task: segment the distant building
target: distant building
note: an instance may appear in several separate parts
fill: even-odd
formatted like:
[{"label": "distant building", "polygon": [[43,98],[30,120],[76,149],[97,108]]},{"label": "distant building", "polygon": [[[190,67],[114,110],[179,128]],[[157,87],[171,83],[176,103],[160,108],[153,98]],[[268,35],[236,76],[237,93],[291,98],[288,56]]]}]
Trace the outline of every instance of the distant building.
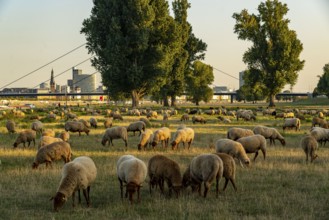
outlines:
[{"label": "distant building", "polygon": [[244,84],[244,79],[243,78],[245,71],[241,71],[240,73],[239,71],[239,88],[241,88]]},{"label": "distant building", "polygon": [[[213,88],[213,92],[216,93],[221,93],[232,92],[233,90],[228,88],[227,86],[216,86],[214,87]],[[232,96],[226,95],[214,95],[213,98],[213,100],[220,101],[230,101],[231,97]]]},{"label": "distant building", "polygon": [[72,91],[73,91],[77,90],[74,88],[79,87],[81,91],[82,92],[95,92],[96,90],[96,75],[94,74],[90,75],[86,74],[82,74],[82,70],[78,69],[75,69],[73,66],[72,71],[72,81],[68,80],[68,86],[70,86]]},{"label": "distant building", "polygon": [[44,82],[40,84],[40,89],[49,89],[49,84],[45,82]]},{"label": "distant building", "polygon": [[54,79],[54,72],[52,68],[51,72],[50,85],[50,91],[51,93],[55,93],[56,91],[56,85]]}]

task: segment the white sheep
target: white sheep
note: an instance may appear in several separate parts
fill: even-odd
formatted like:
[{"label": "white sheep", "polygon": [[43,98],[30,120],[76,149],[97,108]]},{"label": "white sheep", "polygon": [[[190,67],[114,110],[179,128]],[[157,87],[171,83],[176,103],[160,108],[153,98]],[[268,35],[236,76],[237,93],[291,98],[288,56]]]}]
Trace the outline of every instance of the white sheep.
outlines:
[{"label": "white sheep", "polygon": [[70,138],[70,134],[68,133],[69,132],[63,131],[57,136],[63,140],[63,141],[68,142],[68,141]]},{"label": "white sheep", "polygon": [[[141,160],[135,157],[131,157],[129,154],[128,158],[124,158],[124,160],[123,161],[120,157],[117,164],[117,174],[120,185],[121,195],[122,200],[123,198],[123,183],[127,184],[126,185],[126,198],[128,193],[129,195],[129,200],[132,205],[133,201],[133,196],[136,191],[137,191],[137,201],[140,202],[140,189],[142,185],[146,178],[147,172],[147,167],[145,163]],[[125,155],[121,157],[125,157],[127,155]]]},{"label": "white sheep", "polygon": [[166,180],[169,191],[169,195],[171,195],[172,191],[172,189],[175,193],[176,197],[178,197],[179,196],[182,184],[182,178],[180,170],[178,163],[167,157],[162,155],[156,155],[152,157],[151,157],[148,163],[148,167],[149,185],[150,195],[153,191],[151,190],[153,186],[158,184],[162,194],[164,194],[164,183]]},{"label": "white sheep", "polygon": [[242,137],[244,137],[254,135],[254,132],[253,131],[249,129],[240,128],[232,127],[234,128],[230,128],[227,132],[227,138],[232,140],[236,140]]},{"label": "white sheep", "polygon": [[35,169],[42,163],[46,163],[46,168],[47,166],[52,164],[52,161],[63,159],[65,163],[69,162],[71,159],[72,154],[70,145],[67,142],[61,141],[57,142],[55,142],[45,146],[41,147],[38,151],[33,164],[32,163],[32,168]]},{"label": "white sheep", "polygon": [[154,132],[152,143],[153,149],[160,141],[162,142],[162,146],[163,148],[167,148],[168,146],[169,140],[171,136],[170,129],[166,127],[162,127]]},{"label": "white sheep", "polygon": [[43,129],[42,136],[46,136],[55,137],[55,131],[51,129],[45,129],[44,131]]},{"label": "white sheep", "polygon": [[281,142],[282,146],[285,146],[286,143],[284,138],[279,132],[276,128],[269,127],[258,125],[253,130],[254,134],[259,134],[266,138],[270,140],[270,145],[275,145],[275,139],[277,139]]},{"label": "white sheep", "polygon": [[90,131],[82,122],[76,121],[69,121],[67,122],[66,122],[64,127],[65,129],[65,131],[76,132],[80,133],[79,134],[79,136],[81,136],[81,132],[85,132],[88,136]]},{"label": "white sheep", "polygon": [[215,155],[219,156],[222,160],[224,168],[223,175],[224,179],[225,177],[225,182],[224,186],[223,191],[225,191],[229,181],[231,182],[235,191],[237,191],[237,188],[235,182],[236,167],[235,162],[233,157],[225,153],[215,153]]},{"label": "white sheep", "polygon": [[189,185],[191,185],[193,191],[198,191],[201,197],[201,187],[202,181],[204,184],[204,191],[203,195],[205,199],[213,181],[216,179],[216,197],[219,193],[219,182],[223,175],[224,167],[221,158],[214,154],[202,154],[193,158],[189,166],[185,172],[183,178],[183,186],[186,187]]},{"label": "white sheep", "polygon": [[127,128],[127,132],[131,132],[130,131],[134,133],[134,137],[135,136],[135,132],[138,131],[139,131],[139,135],[141,135],[142,131],[145,131],[146,125],[143,121],[135,121],[137,122],[133,122],[129,124]]},{"label": "white sheep", "polygon": [[173,150],[178,147],[179,143],[183,143],[184,148],[185,150],[185,145],[187,142],[188,146],[188,148],[189,150],[192,142],[193,142],[194,138],[194,130],[191,128],[184,128],[182,129],[178,129],[174,135],[173,139],[171,143],[172,147]]},{"label": "white sheep", "polygon": [[81,202],[80,195],[80,189],[82,189],[86,202],[88,207],[90,207],[90,192],[91,184],[95,181],[97,174],[97,169],[94,162],[90,157],[85,156],[81,156],[76,158],[72,161],[64,165],[62,169],[62,177],[59,186],[55,195],[52,199],[54,200],[53,205],[55,211],[58,211],[64,204],[71,195],[72,197],[72,202],[73,208],[75,205],[75,192],[78,191],[79,197],[79,203]]},{"label": "white sheep", "polygon": [[147,128],[151,127],[151,125],[150,121],[146,118],[140,118],[139,121],[143,121],[145,123],[146,127],[149,127]]},{"label": "white sheep", "polygon": [[104,122],[104,125],[105,129],[108,128],[112,127],[112,118],[106,118]]},{"label": "white sheep", "polygon": [[43,123],[40,121],[34,121],[33,123],[32,121],[31,128],[32,130],[37,131],[35,132],[41,134],[43,131]]},{"label": "white sheep", "polygon": [[123,118],[120,113],[114,113],[112,114],[113,120],[119,120],[123,121]]},{"label": "white sheep", "polygon": [[109,144],[113,144],[111,145],[114,146],[112,140],[115,139],[121,139],[125,142],[125,146],[127,149],[128,142],[127,128],[122,126],[117,126],[115,127],[107,128],[104,134],[103,135],[102,140],[101,142],[103,146],[105,146],[108,140]]},{"label": "white sheep", "polygon": [[308,158],[310,155],[311,159],[311,163],[312,162],[319,156],[314,152],[318,149],[318,144],[315,138],[311,135],[305,135],[301,140],[300,145],[304,151],[306,155],[306,160],[308,163]]},{"label": "white sheep", "polygon": [[244,137],[238,139],[237,142],[241,143],[244,148],[246,153],[255,153],[254,159],[253,160],[255,161],[258,155],[258,151],[261,150],[263,154],[265,161],[266,155],[266,139],[261,135],[258,134],[256,135]]},{"label": "white sheep", "polygon": [[298,130],[300,130],[300,128],[301,124],[300,119],[296,118],[286,118],[284,121],[283,128],[283,132],[287,127],[290,128],[295,128],[296,132]]},{"label": "white sheep", "polygon": [[326,128],[328,128],[328,124],[326,120],[322,118],[317,117],[313,117],[312,122],[312,127],[315,127],[315,125],[319,125],[319,127]]},{"label": "white sheep", "polygon": [[322,145],[324,142],[324,146],[328,140],[329,142],[329,129],[327,129],[319,127],[315,127],[311,128],[310,134]]},{"label": "white sheep", "polygon": [[151,143],[153,138],[153,131],[149,129],[146,129],[145,131],[141,133],[138,145],[137,144],[138,150],[141,150],[143,148],[144,151],[146,147],[149,143],[150,148],[151,147]]},{"label": "white sheep", "polygon": [[6,123],[6,127],[8,131],[8,133],[16,133],[15,126],[16,126],[14,121],[10,120],[9,119]]},{"label": "white sheep", "polygon": [[96,128],[97,128],[97,119],[93,117],[92,116],[89,120],[89,124],[90,122],[91,127]]},{"label": "white sheep", "polygon": [[230,155],[234,158],[237,158],[239,161],[241,166],[244,166],[241,164],[244,164],[248,166],[250,165],[250,160],[247,155],[246,152],[241,143],[228,139],[218,139],[215,144],[216,152],[219,153],[226,153]]},{"label": "white sheep", "polygon": [[182,115],[180,121],[182,121],[187,122],[189,119],[189,115],[186,113]]},{"label": "white sheep", "polygon": [[79,119],[78,121],[83,123],[83,124],[86,128],[90,128],[91,126],[90,122],[84,119]]},{"label": "white sheep", "polygon": [[25,147],[25,143],[28,142],[28,147],[29,147],[31,142],[33,142],[33,143],[35,147],[35,143],[36,133],[34,130],[27,129],[29,130],[25,130],[18,133],[18,136],[15,141],[13,145],[14,149],[15,148],[21,143],[23,143],[24,148]]},{"label": "white sheep", "polygon": [[38,149],[40,149],[40,148],[55,142],[59,142],[64,140],[60,138],[57,138],[49,136],[41,136],[40,141],[38,145]]},{"label": "white sheep", "polygon": [[192,123],[194,124],[198,122],[198,123],[205,124],[206,122],[205,118],[201,116],[193,116],[192,119]]}]

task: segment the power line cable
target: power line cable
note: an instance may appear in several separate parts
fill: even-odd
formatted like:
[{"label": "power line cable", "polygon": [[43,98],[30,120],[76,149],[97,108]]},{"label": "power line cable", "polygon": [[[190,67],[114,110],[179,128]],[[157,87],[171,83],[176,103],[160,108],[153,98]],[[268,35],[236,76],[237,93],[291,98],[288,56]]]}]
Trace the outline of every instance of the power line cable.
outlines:
[{"label": "power line cable", "polygon": [[232,75],[221,70],[217,68],[213,67],[214,70],[215,68],[215,70],[220,72],[228,76],[237,80],[238,80],[240,79]]},{"label": "power line cable", "polygon": [[7,84],[0,88],[0,90],[1,90],[14,83],[32,74],[41,69],[58,60],[73,52],[78,49],[84,46],[85,45],[87,44],[85,43],[81,45],[60,56],[53,60],[38,68],[30,72],[19,78],[15,80],[10,83]]},{"label": "power line cable", "polygon": [[[78,66],[87,61],[93,58],[94,56],[95,58],[95,55],[77,64],[62,72],[54,76],[54,78],[55,78],[65,73],[73,68]],[[33,87],[33,88],[37,88],[40,84],[50,81],[50,79],[49,79],[45,81],[44,81]]]}]

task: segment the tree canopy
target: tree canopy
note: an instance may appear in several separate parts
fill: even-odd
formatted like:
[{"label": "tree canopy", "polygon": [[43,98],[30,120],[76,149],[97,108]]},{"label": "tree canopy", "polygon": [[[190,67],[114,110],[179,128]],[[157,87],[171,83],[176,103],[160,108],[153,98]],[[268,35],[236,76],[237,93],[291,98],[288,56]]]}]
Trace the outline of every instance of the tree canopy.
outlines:
[{"label": "tree canopy", "polygon": [[305,61],[299,59],[300,54],[303,50],[303,46],[299,39],[297,39],[297,35],[295,31],[289,29],[288,25],[290,21],[284,17],[288,11],[288,7],[277,0],[269,0],[261,3],[258,7],[259,15],[249,14],[247,10],[243,10],[239,13],[234,13],[233,17],[236,21],[234,28],[234,32],[238,35],[238,39],[247,40],[252,42],[252,46],[243,54],[243,61],[247,64],[250,78],[249,83],[253,84],[258,83],[262,85],[260,87],[263,94],[268,97],[270,101],[269,106],[275,106],[274,101],[275,95],[281,91],[287,83],[292,86],[296,84],[298,76],[298,71],[302,70]]},{"label": "tree canopy", "polygon": [[329,62],[327,65],[326,63],[324,67],[323,68],[323,73],[320,77],[319,75],[319,80],[316,89],[315,89],[318,94],[323,94],[327,96],[329,99]]}]

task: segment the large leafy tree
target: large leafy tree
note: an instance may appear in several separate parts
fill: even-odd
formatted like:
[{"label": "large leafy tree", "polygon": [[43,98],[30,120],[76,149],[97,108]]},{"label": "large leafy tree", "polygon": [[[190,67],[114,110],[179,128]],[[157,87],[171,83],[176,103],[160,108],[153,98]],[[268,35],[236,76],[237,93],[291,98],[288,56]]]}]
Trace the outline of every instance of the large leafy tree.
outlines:
[{"label": "large leafy tree", "polygon": [[214,81],[213,68],[209,65],[203,63],[203,62],[199,61],[195,61],[189,74],[186,81],[187,83],[187,92],[189,99],[197,105],[199,105],[199,101],[209,102],[211,99],[213,95],[213,90],[208,86]]},{"label": "large leafy tree", "polygon": [[323,68],[323,75],[321,76],[319,76],[319,80],[316,88],[316,92],[319,94],[325,94],[328,98],[329,96],[329,62],[327,65],[326,63],[324,67]]},{"label": "large leafy tree", "polygon": [[129,0],[125,1],[113,0],[94,0],[94,5],[90,17],[84,20],[81,32],[86,35],[88,51],[96,55],[92,62],[93,66],[101,73],[103,85],[105,85],[112,97],[127,96],[132,96],[132,106],[138,106],[140,98],[146,94],[159,89],[165,82],[166,76],[171,69],[173,62],[172,53],[175,53],[177,45],[172,40],[177,32],[173,18],[169,15],[169,6],[166,0]]},{"label": "large leafy tree", "polygon": [[237,34],[239,39],[251,41],[253,45],[244,53],[243,60],[247,65],[251,77],[257,78],[258,82],[263,84],[262,89],[263,94],[269,98],[269,106],[275,106],[274,101],[275,95],[281,91],[285,85],[290,84],[291,86],[295,85],[298,77],[298,72],[304,67],[304,60],[300,60],[299,57],[303,49],[302,43],[297,39],[297,35],[295,31],[289,29],[288,25],[290,21],[284,17],[288,11],[287,5],[281,3],[277,0],[269,0],[261,3],[258,7],[259,15],[249,14],[247,10],[243,10],[239,13],[234,13],[233,17],[236,21],[233,31]]},{"label": "large leafy tree", "polygon": [[244,81],[244,85],[242,86],[241,87],[237,93],[238,93],[238,98],[242,99],[243,100],[251,101],[254,103],[257,101],[263,100],[264,98],[264,96],[262,92],[264,88],[262,87],[264,86],[260,81],[258,78],[259,76],[255,74],[256,75],[251,75],[251,72],[247,70],[248,71],[244,71],[243,77]]}]

